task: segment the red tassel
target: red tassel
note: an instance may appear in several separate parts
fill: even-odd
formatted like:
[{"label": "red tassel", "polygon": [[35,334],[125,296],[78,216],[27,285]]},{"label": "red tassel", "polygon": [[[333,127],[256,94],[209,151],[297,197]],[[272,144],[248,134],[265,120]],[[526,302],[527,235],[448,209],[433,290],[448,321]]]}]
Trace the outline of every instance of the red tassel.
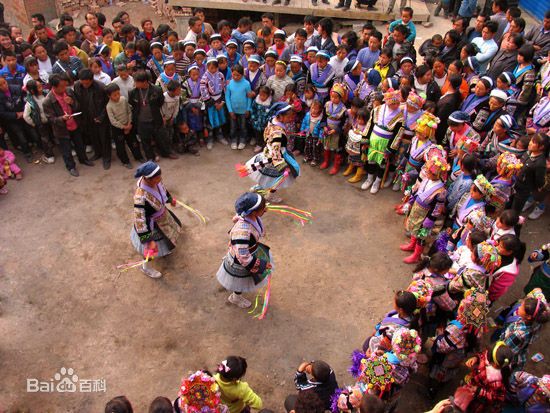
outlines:
[{"label": "red tassel", "polygon": [[245,166],[247,165],[240,164],[236,164],[235,167],[236,171],[238,172],[240,177],[245,177],[249,175],[249,172],[247,167]]}]

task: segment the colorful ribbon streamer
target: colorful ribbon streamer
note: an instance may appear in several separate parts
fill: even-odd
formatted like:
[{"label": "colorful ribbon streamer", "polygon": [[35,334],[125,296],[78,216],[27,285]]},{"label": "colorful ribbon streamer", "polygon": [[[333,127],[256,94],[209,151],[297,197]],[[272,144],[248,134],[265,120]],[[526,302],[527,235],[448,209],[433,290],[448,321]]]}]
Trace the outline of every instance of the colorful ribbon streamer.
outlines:
[{"label": "colorful ribbon streamer", "polygon": [[267,204],[267,210],[275,212],[284,215],[288,216],[298,221],[302,226],[307,223],[311,223],[313,216],[311,212],[299,209],[285,205],[279,205]]},{"label": "colorful ribbon streamer", "polygon": [[116,266],[116,269],[120,270],[120,272],[125,272],[129,270],[129,269],[136,268],[153,259],[154,258],[148,255],[147,256],[144,260],[123,264]]},{"label": "colorful ribbon streamer", "polygon": [[197,219],[204,224],[206,224],[207,219],[203,215],[201,212],[182,202],[178,200],[176,200],[176,203],[181,206],[188,210],[190,212],[197,217]]},{"label": "colorful ribbon streamer", "polygon": [[271,291],[271,270],[267,270],[268,274],[267,273],[268,280],[266,289],[264,293],[263,302],[261,310],[258,314],[253,315],[257,310],[261,293],[259,293],[256,295],[254,307],[247,313],[250,314],[255,318],[257,318],[260,320],[264,319],[267,313],[270,299]]}]

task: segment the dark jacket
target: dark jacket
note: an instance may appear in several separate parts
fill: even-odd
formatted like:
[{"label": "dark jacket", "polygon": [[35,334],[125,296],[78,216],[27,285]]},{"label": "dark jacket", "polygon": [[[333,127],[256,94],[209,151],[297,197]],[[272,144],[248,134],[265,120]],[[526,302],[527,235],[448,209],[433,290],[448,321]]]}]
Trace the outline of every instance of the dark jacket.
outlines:
[{"label": "dark jacket", "polygon": [[[157,86],[150,84],[146,100],[151,109],[154,127],[163,127],[163,119],[160,111],[161,107],[164,102],[164,96],[161,88]],[[140,99],[140,89],[134,88],[129,94],[129,103],[132,108],[132,124],[137,125],[141,108],[142,106]]]},{"label": "dark jacket", "polygon": [[533,158],[527,153],[522,156],[523,166],[518,175],[515,187],[517,193],[521,193],[524,194],[532,192],[543,187],[545,182],[546,162],[544,154]]},{"label": "dark jacket", "polygon": [[436,111],[436,115],[440,120],[439,124],[436,131],[436,140],[438,144],[442,143],[448,128],[448,118],[452,112],[457,111],[460,105],[462,98],[460,91],[455,91],[457,92],[451,94],[447,94],[437,101]]},{"label": "dark jacket", "polygon": [[21,88],[15,85],[8,85],[10,93],[10,96],[8,96],[2,92],[0,92],[0,120],[4,123],[17,120],[16,112],[23,112],[25,103],[22,95]]},{"label": "dark jacket", "polygon": [[336,53],[336,46],[333,40],[331,35],[324,44],[325,45],[321,46],[322,41],[322,37],[319,35],[315,35],[312,40],[311,42],[311,46],[315,46],[320,50],[324,50],[328,52],[333,57]]},{"label": "dark jacket", "polygon": [[432,80],[427,86],[426,89],[426,100],[429,100],[433,102],[437,102],[441,97],[441,91],[438,85],[435,81]]},{"label": "dark jacket", "polygon": [[[405,49],[406,53],[402,56],[404,57],[406,56],[412,58],[415,63],[416,63],[416,51],[413,45],[408,41],[404,41],[401,45],[400,47],[404,49]],[[394,50],[393,49],[395,45],[395,41],[391,35],[383,48],[387,48]]]},{"label": "dark jacket", "polygon": [[[56,138],[69,137],[70,135],[66,127],[66,122],[63,120],[64,112],[61,106],[58,102],[52,91],[50,91],[44,101],[43,106],[44,112],[52,128],[53,134]],[[67,95],[72,98],[73,102],[70,106],[72,110],[72,113],[77,113],[79,110],[78,102],[73,91],[69,89],[66,90]],[[79,126],[80,116],[73,117]]]},{"label": "dark jacket", "polygon": [[518,52],[517,50],[511,51],[500,49],[490,62],[490,66],[486,73],[492,80],[496,82],[497,77],[504,72],[512,72],[517,65],[517,58]]},{"label": "dark jacket", "polygon": [[453,61],[461,59],[460,58],[460,49],[456,46],[452,47],[447,50],[446,51],[444,47],[439,54],[439,57],[442,59],[446,66],[450,65]]},{"label": "dark jacket", "polygon": [[106,106],[108,102],[108,98],[103,84],[94,80],[91,86],[87,90],[80,81],[75,82],[73,89],[81,111],[83,112],[81,120],[84,128],[96,124],[95,119],[99,120],[101,124],[108,122],[106,111]]}]

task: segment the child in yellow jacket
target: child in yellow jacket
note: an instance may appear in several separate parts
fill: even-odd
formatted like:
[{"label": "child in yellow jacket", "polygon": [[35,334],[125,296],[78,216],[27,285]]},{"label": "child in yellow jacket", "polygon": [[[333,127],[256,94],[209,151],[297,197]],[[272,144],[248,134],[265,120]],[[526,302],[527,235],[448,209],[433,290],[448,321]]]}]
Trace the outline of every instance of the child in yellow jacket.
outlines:
[{"label": "child in yellow jacket", "polygon": [[220,390],[222,403],[229,408],[230,413],[238,413],[247,412],[251,409],[261,410],[262,406],[262,400],[250,387],[246,382],[239,380],[245,375],[247,368],[247,364],[246,359],[238,356],[230,356],[218,365],[218,371],[214,376]]}]

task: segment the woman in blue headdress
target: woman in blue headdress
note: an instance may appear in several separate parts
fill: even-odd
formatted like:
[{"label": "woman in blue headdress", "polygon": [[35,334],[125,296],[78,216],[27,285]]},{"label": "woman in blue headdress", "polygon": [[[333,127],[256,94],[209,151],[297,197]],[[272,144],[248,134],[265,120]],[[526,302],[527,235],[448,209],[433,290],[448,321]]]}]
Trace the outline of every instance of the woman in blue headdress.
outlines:
[{"label": "woman in blue headdress", "polygon": [[273,261],[269,247],[259,241],[265,232],[261,217],[266,210],[266,201],[260,194],[248,192],[239,197],[235,204],[236,214],[233,219],[234,225],[229,232],[230,236],[229,251],[223,259],[216,276],[218,281],[226,290],[231,291],[227,301],[242,308],[247,308],[251,306],[251,302],[242,296],[242,292],[252,292],[262,287],[268,282],[268,277],[273,270]]},{"label": "woman in blue headdress", "polygon": [[[175,207],[176,201],[166,189],[162,181],[160,168],[155,162],[149,161],[138,167],[135,176],[138,180],[134,200],[134,222],[131,234],[131,241],[135,249],[146,258],[162,257],[171,253],[175,247],[182,228],[181,222],[166,206],[167,202]],[[160,278],[163,274],[151,267],[151,263],[148,259],[142,266],[142,271],[151,278]]]}]

